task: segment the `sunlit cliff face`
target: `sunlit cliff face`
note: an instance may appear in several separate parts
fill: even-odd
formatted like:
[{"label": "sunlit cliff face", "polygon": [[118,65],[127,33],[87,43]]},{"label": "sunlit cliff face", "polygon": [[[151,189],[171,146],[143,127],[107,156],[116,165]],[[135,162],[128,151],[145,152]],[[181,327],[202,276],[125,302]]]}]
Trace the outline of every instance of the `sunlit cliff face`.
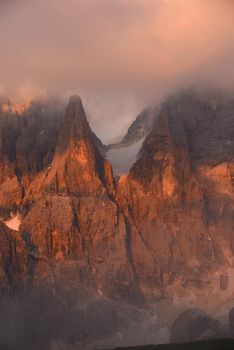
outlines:
[{"label": "sunlit cliff face", "polygon": [[[93,128],[105,143],[109,143],[121,136],[135,116],[147,105],[153,103],[163,96],[187,84],[229,86],[234,86],[232,70],[234,53],[233,48],[234,33],[233,28],[233,0],[223,0],[130,0],[75,1],[49,0],[45,1],[37,0],[5,1],[5,7],[0,0],[0,44],[4,49],[1,53],[0,80],[0,93],[12,97],[12,91],[17,91],[19,86],[31,83],[35,89],[45,89],[62,95],[81,94],[88,107],[87,113]],[[25,106],[17,106],[10,108],[22,114]],[[4,109],[9,110],[8,104]]]},{"label": "sunlit cliff face", "polygon": [[[4,101],[0,107],[2,111],[2,112],[9,113],[15,113],[19,115],[21,115],[25,114],[28,110],[33,100],[34,101],[39,101],[45,98],[46,97],[46,93],[44,91],[36,89],[25,87],[24,86],[20,88],[15,93],[11,94],[7,97],[2,98]],[[5,96],[4,91],[0,91],[2,96]]]},{"label": "sunlit cliff face", "polygon": [[31,100],[29,98],[27,101],[12,103],[6,103],[2,105],[2,111],[4,112],[8,112],[15,113],[21,115],[25,114],[27,111],[30,105]]},{"label": "sunlit cliff face", "polygon": [[[1,53],[0,82],[7,90],[15,88],[23,83],[32,82],[37,86],[65,92],[74,89],[78,91],[82,88],[106,89],[115,88],[137,90],[161,91],[163,87],[169,88],[189,82],[222,84],[227,85],[233,83],[232,69],[233,63],[233,1],[223,0],[131,0],[73,1],[51,0],[43,1],[39,0],[5,1],[13,4],[6,10],[0,9],[0,45],[5,48]],[[17,63],[14,57],[17,52]]]}]

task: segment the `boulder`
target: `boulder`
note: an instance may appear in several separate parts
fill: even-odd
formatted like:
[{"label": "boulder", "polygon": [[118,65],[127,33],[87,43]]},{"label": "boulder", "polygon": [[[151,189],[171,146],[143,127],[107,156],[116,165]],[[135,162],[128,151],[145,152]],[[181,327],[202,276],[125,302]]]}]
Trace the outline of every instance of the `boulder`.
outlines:
[{"label": "boulder", "polygon": [[171,337],[170,339],[171,343],[180,343],[208,339],[223,338],[227,336],[226,332],[220,323],[216,320],[203,311],[198,309],[192,308],[194,309],[188,309],[179,315],[174,322],[171,329]]},{"label": "boulder", "polygon": [[234,308],[232,308],[229,313],[229,322],[230,332],[233,337],[234,337]]}]

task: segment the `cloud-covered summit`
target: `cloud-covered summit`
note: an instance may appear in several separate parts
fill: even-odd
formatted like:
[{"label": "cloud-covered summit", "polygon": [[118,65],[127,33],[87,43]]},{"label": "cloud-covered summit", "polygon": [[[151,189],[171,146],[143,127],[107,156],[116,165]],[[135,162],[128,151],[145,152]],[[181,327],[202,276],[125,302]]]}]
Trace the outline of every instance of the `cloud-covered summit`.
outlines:
[{"label": "cloud-covered summit", "polygon": [[54,0],[1,0],[0,5],[0,38],[1,54],[0,77],[0,90],[10,95],[19,94],[34,96],[46,90],[63,94],[78,93],[82,96],[94,123],[94,130],[102,131],[103,135],[111,135],[108,141],[121,134],[135,117],[151,100],[155,102],[161,96],[171,90],[182,87],[186,84],[215,85],[220,87],[234,85],[233,65],[234,61],[234,28],[233,23],[234,9],[233,0]]},{"label": "cloud-covered summit", "polygon": [[233,78],[231,73],[234,57],[233,41],[234,37],[232,1],[224,0],[111,0],[31,0],[13,1],[1,1],[0,28],[1,59],[0,76],[1,84],[10,90],[28,82],[36,87],[63,90],[96,87],[120,87],[141,88],[147,86],[166,86],[181,82],[194,80],[230,82]]}]

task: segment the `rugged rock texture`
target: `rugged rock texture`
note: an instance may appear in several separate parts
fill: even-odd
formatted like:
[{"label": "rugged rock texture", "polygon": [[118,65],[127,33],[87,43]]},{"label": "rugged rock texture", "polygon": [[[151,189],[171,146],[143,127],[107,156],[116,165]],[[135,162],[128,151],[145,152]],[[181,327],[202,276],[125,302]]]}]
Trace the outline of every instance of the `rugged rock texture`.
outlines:
[{"label": "rugged rock texture", "polygon": [[171,343],[181,343],[200,340],[205,339],[221,339],[227,337],[227,335],[221,324],[217,321],[204,312],[198,309],[188,309],[178,316],[178,317],[174,322],[172,326],[171,333]]},{"label": "rugged rock texture", "polygon": [[21,180],[22,184],[27,188],[38,172],[49,166],[53,158],[55,148],[59,131],[60,131],[63,122],[65,106],[55,98],[47,101],[43,102],[32,102],[29,108],[21,118],[21,124],[19,128],[19,135],[16,141],[15,148],[15,153],[16,171]]},{"label": "rugged rock texture", "polygon": [[141,112],[130,126],[126,134],[123,138],[119,143],[110,144],[104,147],[106,151],[113,149],[116,149],[124,147],[130,146],[135,143],[146,137],[150,132],[152,129],[153,122],[159,112],[159,107],[151,107],[153,108],[148,108]]},{"label": "rugged rock texture", "polygon": [[136,161],[139,157],[143,142],[146,137],[152,129],[153,122],[155,118],[156,118],[160,111],[161,105],[160,106],[154,107],[149,108],[140,113],[130,126],[126,134],[121,141],[116,143],[103,146],[105,151],[104,155],[112,165],[113,171],[117,179],[120,175],[127,174],[132,166]]},{"label": "rugged rock texture", "polygon": [[230,332],[233,338],[234,336],[234,308],[232,308],[229,313],[229,322]]},{"label": "rugged rock texture", "polygon": [[[180,297],[218,292],[229,296],[232,291],[232,277],[234,245],[234,98],[225,93],[208,93],[184,92],[170,97],[155,115],[152,127],[144,128],[146,116],[142,115],[126,136],[127,142],[147,134],[138,159],[128,174],[119,178],[118,183],[114,179],[111,165],[103,156],[105,148],[89,127],[80,97],[72,96],[64,114],[62,104],[49,101],[41,103],[32,102],[28,108],[19,114],[4,106],[0,115],[0,218],[5,221],[19,212],[22,221],[18,232],[11,230],[0,221],[0,277],[1,295],[15,295],[15,299],[0,303],[0,323],[5,335],[13,333],[11,348],[22,343],[22,349],[49,349],[54,338],[68,344],[83,341],[101,330],[96,327],[99,311],[105,300],[106,314],[118,318],[119,305],[125,305],[122,300],[134,303],[133,308],[137,308],[166,295]],[[221,329],[208,316],[197,311],[182,317],[182,327],[187,326],[187,339],[212,336]],[[104,331],[116,333],[119,325],[125,325],[122,320],[112,324],[103,322]],[[8,344],[9,336],[4,340],[0,334],[0,346]],[[109,298],[115,299],[115,308],[108,304]],[[94,299],[97,304],[97,314],[92,312]],[[77,322],[83,333],[78,335],[76,327]],[[8,315],[12,302],[14,313]],[[137,127],[139,121],[143,120],[143,126]],[[68,318],[64,326],[64,313]],[[122,316],[126,313],[123,307]]]},{"label": "rugged rock texture", "polygon": [[14,212],[20,209],[25,192],[37,173],[47,167],[52,160],[58,135],[64,116],[64,107],[62,102],[56,99],[49,99],[46,101],[36,102],[32,101],[27,109],[23,109],[20,114],[12,108],[10,102],[4,104],[4,101],[0,101],[0,196],[0,215],[4,218],[9,217],[11,211]]},{"label": "rugged rock texture", "polygon": [[20,236],[18,232],[9,229],[4,223],[0,222],[0,291],[3,293],[8,293],[18,288],[23,289],[25,280],[27,264],[27,256],[24,241]]},{"label": "rugged rock texture", "polygon": [[15,147],[10,144],[9,139],[12,139],[12,144],[14,145],[16,138],[16,132],[13,127],[16,123],[16,120],[13,116],[12,120],[10,117],[2,115],[0,111],[0,215],[4,217],[5,216],[9,215],[9,211],[19,205],[21,201],[22,197],[22,193],[21,186],[15,173],[15,169],[13,160],[14,156],[12,148]]},{"label": "rugged rock texture", "polygon": [[133,165],[129,175],[121,180],[118,190],[118,200],[133,220],[144,245],[154,262],[153,275],[148,267],[143,270],[145,280],[151,281],[152,290],[159,287],[178,290],[190,287],[201,288],[210,283],[212,272],[233,263],[233,199],[233,183],[234,109],[233,98],[220,95],[207,96],[203,94],[186,92],[172,97],[166,102],[143,146],[140,159]]},{"label": "rugged rock texture", "polygon": [[88,124],[80,98],[74,95],[70,100],[67,110],[64,123],[59,134],[53,161],[45,183],[45,187],[49,192],[72,196],[80,196],[92,194],[104,194],[103,187],[107,189],[109,195],[114,195],[114,185],[111,173],[110,167],[101,156],[97,147],[98,141],[96,137],[92,132]]},{"label": "rugged rock texture", "polygon": [[[35,285],[44,284],[55,289],[61,284],[71,290],[87,289],[96,295],[120,298],[142,303],[164,293],[178,293],[185,294],[192,289],[219,288],[227,291],[229,286],[227,269],[233,265],[234,238],[233,233],[234,197],[233,193],[234,165],[234,99],[227,94],[187,92],[171,96],[163,105],[154,121],[152,128],[144,142],[139,160],[135,163],[127,176],[121,177],[117,185],[113,177],[111,165],[102,156],[102,145],[88,124],[80,98],[74,95],[70,100],[65,116],[50,112],[46,118],[44,108],[32,105],[29,114],[20,119],[14,115],[12,128],[8,126],[2,134],[1,142],[0,201],[3,210],[19,209],[23,217],[20,232],[26,248],[27,256],[26,280]],[[12,145],[4,135],[11,132]],[[214,275],[218,282],[214,285]],[[49,115],[55,116],[47,121]]]},{"label": "rugged rock texture", "polygon": [[130,225],[116,202],[116,186],[113,178],[111,166],[99,153],[96,136],[92,132],[87,122],[80,97],[74,96],[70,99],[62,128],[58,138],[53,160],[50,167],[37,175],[26,193],[23,206],[28,209],[21,226],[21,231],[29,240],[33,248],[31,252],[37,261],[34,281],[52,283],[57,286],[62,280],[67,286],[71,285],[79,290],[82,284],[101,295],[119,296],[131,300],[141,300],[142,296],[138,287],[132,260],[129,233]]}]

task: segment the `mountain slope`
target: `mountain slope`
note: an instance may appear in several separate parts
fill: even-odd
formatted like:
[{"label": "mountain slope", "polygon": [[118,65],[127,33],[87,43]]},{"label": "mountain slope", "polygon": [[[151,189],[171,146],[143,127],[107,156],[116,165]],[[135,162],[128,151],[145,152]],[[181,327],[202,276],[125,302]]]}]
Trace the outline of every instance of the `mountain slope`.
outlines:
[{"label": "mountain slope", "polygon": [[25,191],[37,173],[49,165],[52,159],[57,137],[58,131],[60,129],[63,118],[63,103],[56,99],[50,99],[43,101],[31,101],[29,107],[20,114],[9,107],[6,110],[3,103],[0,107],[0,156],[1,160],[0,167],[0,196],[1,216],[6,219],[10,216],[10,212],[15,212],[20,209]]},{"label": "mountain slope", "polygon": [[[74,259],[74,267],[77,271],[77,280],[93,284],[95,291],[99,290],[103,294],[124,296],[156,294],[164,292],[184,292],[189,288],[213,288],[219,291],[219,280],[228,279],[228,269],[232,267],[234,242],[233,237],[233,124],[234,99],[226,94],[205,94],[186,92],[169,97],[160,110],[150,132],[144,141],[140,157],[131,169],[129,175],[121,178],[117,187],[114,180],[111,167],[108,161],[104,159],[99,150],[100,142],[89,127],[80,98],[74,95],[70,100],[65,116],[55,139],[50,163],[32,177],[29,185],[25,186],[25,177],[17,174],[16,182],[24,188],[21,210],[23,214],[21,232],[28,234],[36,247],[38,264],[41,256],[48,261],[52,260],[63,263],[70,259]],[[9,182],[14,173],[17,164],[8,157],[4,158],[12,165],[12,172],[4,173],[6,167],[2,168],[1,177]]]},{"label": "mountain slope", "polygon": [[[75,278],[77,290],[86,287],[91,291],[102,295],[117,296],[136,301],[141,297],[131,252],[131,243],[129,242],[130,226],[124,214],[116,201],[116,188],[110,164],[102,157],[98,150],[97,139],[89,127],[81,101],[79,97],[75,96],[70,99],[62,128],[59,134],[51,166],[37,175],[29,187],[24,199],[24,207],[28,209],[22,220],[21,231],[23,235],[28,235],[35,248],[32,253],[37,261],[35,277],[42,282],[46,280],[48,285],[52,284],[56,288],[62,279],[68,287]],[[50,267],[52,262],[56,269]]]},{"label": "mountain slope", "polygon": [[[153,303],[160,307],[159,299],[164,298],[176,308],[180,300],[216,311],[225,300],[233,300],[234,244],[234,98],[226,93],[186,91],[169,97],[158,112],[144,141],[138,158],[127,175],[120,176],[117,184],[114,178],[111,164],[104,158],[102,145],[89,126],[81,100],[77,95],[70,98],[65,115],[53,112],[45,116],[41,107],[19,119],[18,115],[1,114],[0,141],[0,202],[2,219],[6,222],[12,212],[20,212],[22,222],[18,232],[10,230],[2,223],[0,229],[1,251],[1,285],[13,293],[20,289],[23,293],[48,293],[59,300],[64,300],[75,309],[86,300],[117,300],[120,304],[131,303],[137,308],[147,309]],[[13,139],[13,145],[9,144],[9,137]],[[117,331],[119,323],[111,329]],[[44,144],[44,136],[49,139]]]},{"label": "mountain slope", "polygon": [[[183,93],[170,98],[164,106],[155,122],[152,130],[144,142],[140,159],[133,165],[129,175],[122,182],[119,187],[119,199],[128,210],[146,245],[155,262],[155,277],[152,281],[152,288],[162,287],[176,290],[193,287],[198,289],[213,284],[213,288],[220,288],[216,277],[212,282],[212,272],[220,270],[220,277],[222,274],[221,270],[228,274],[227,269],[233,265],[233,206],[234,202],[233,185],[233,142],[234,112],[233,98],[221,95],[215,96],[206,96],[196,93]],[[145,279],[151,280],[146,268],[145,273]]]}]

